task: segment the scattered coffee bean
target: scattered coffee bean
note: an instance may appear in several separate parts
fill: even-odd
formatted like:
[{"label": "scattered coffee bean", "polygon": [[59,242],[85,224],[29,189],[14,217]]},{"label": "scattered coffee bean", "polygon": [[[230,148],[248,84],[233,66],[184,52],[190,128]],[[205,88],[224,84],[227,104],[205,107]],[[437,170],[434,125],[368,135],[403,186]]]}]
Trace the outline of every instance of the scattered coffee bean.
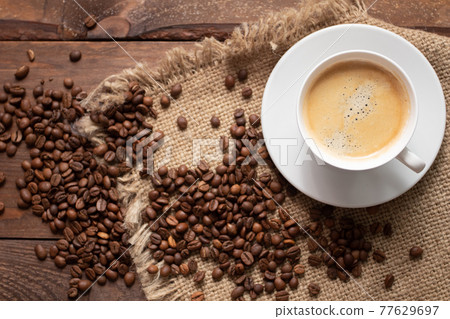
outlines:
[{"label": "scattered coffee bean", "polygon": [[69,78],[65,78],[63,82],[64,86],[68,89],[71,89],[73,87],[74,83],[73,79]]},{"label": "scattered coffee bean", "polygon": [[171,87],[170,94],[175,99],[179,97],[182,92],[182,87],[180,83],[177,83]]},{"label": "scattered coffee bean", "polygon": [[94,17],[90,15],[86,17],[84,21],[84,24],[87,29],[91,29],[95,27],[96,25],[95,17]]},{"label": "scattered coffee bean", "polygon": [[75,287],[73,287],[69,289],[67,293],[69,299],[75,299],[78,295],[78,289]]},{"label": "scattered coffee bean", "polygon": [[317,267],[321,265],[322,263],[322,258],[317,255],[310,255],[308,258],[308,263],[312,266]]},{"label": "scattered coffee bean", "polygon": [[33,62],[35,59],[35,54],[33,50],[32,49],[28,49],[27,51],[27,55],[30,62]]},{"label": "scattered coffee bean", "polygon": [[287,291],[283,290],[279,291],[275,294],[276,301],[289,301],[289,293]]},{"label": "scattered coffee bean", "polygon": [[78,284],[78,290],[82,292],[84,292],[86,291],[91,287],[92,283],[90,280],[82,279],[84,280],[80,280]]},{"label": "scattered coffee bean", "polygon": [[387,274],[389,275],[386,275],[384,282],[385,289],[387,289],[391,288],[394,282],[394,278],[395,279],[393,275],[391,274]]},{"label": "scattered coffee bean", "polygon": [[20,67],[16,70],[16,71],[14,75],[17,80],[21,80],[25,78],[28,74],[30,69],[29,68],[28,66],[24,65]]},{"label": "scattered coffee bean", "polygon": [[248,71],[245,69],[240,69],[237,74],[237,78],[238,76],[239,81],[243,81],[247,79],[248,75]]},{"label": "scattered coffee bean", "polygon": [[386,223],[383,229],[383,234],[386,236],[391,236],[393,232],[392,227],[393,226],[389,223]]},{"label": "scattered coffee bean", "polygon": [[412,259],[413,258],[417,258],[421,257],[423,253],[423,249],[422,248],[418,246],[415,246],[411,248],[409,253]]},{"label": "scattered coffee bean", "polygon": [[251,114],[249,117],[249,121],[251,126],[255,127],[255,128],[260,126],[260,118],[259,116],[255,114]]},{"label": "scattered coffee bean", "polygon": [[191,296],[191,301],[204,301],[205,299],[204,293],[200,291],[196,291],[198,292],[194,292]]},{"label": "scattered coffee bean", "polygon": [[185,117],[181,116],[180,115],[177,119],[177,123],[178,127],[182,130],[184,130],[187,128],[188,122],[187,124],[187,119]]},{"label": "scattered coffee bean", "polygon": [[17,150],[17,146],[13,144],[8,144],[6,150],[6,152],[7,156],[12,157],[16,154]]},{"label": "scattered coffee bean", "polygon": [[235,86],[235,78],[231,75],[227,75],[225,78],[225,84],[226,88],[231,89]]},{"label": "scattered coffee bean", "polygon": [[278,278],[275,278],[274,282],[275,288],[277,291],[284,290],[286,286],[285,280],[284,282],[280,277],[276,277]]},{"label": "scattered coffee bean", "polygon": [[148,266],[147,271],[151,274],[156,274],[159,270],[157,266],[153,264],[152,264]]},{"label": "scattered coffee bean", "polygon": [[305,272],[305,269],[303,265],[299,264],[295,265],[293,269],[295,274],[299,276],[303,276]]},{"label": "scattered coffee bean", "polygon": [[320,292],[320,286],[315,283],[310,283],[308,286],[308,290],[310,295],[313,296],[317,296]]},{"label": "scattered coffee bean", "polygon": [[77,62],[81,59],[82,55],[81,51],[77,50],[73,50],[75,51],[70,52],[69,57],[71,62]]},{"label": "scattered coffee bean", "polygon": [[244,87],[242,90],[242,96],[247,99],[251,97],[253,92],[252,93],[252,89],[249,87]]},{"label": "scattered coffee bean", "polygon": [[160,270],[160,276],[163,277],[168,277],[171,273],[171,269],[169,265],[166,264],[162,266]]},{"label": "scattered coffee bean", "polygon": [[212,116],[210,122],[211,122],[211,126],[214,128],[216,128],[220,126],[220,119],[218,117],[214,116]]},{"label": "scattered coffee bean", "polygon": [[127,272],[124,276],[124,282],[127,287],[131,287],[134,284],[135,280],[135,273],[133,272]]},{"label": "scattered coffee bean", "polygon": [[1,200],[0,202],[0,215],[4,213],[5,209],[5,205]]},{"label": "scattered coffee bean", "polygon": [[197,283],[199,283],[203,281],[205,277],[205,271],[200,271],[196,272],[193,276],[193,281]]},{"label": "scattered coffee bean", "polygon": [[299,282],[298,278],[296,277],[292,277],[289,281],[289,285],[292,290],[293,288],[293,290],[298,288]]},{"label": "scattered coffee bean", "polygon": [[214,280],[218,280],[222,279],[222,278],[224,274],[223,270],[218,267],[217,267],[213,269],[212,273],[212,277]]},{"label": "scattered coffee bean", "polygon": [[378,213],[379,209],[380,206],[374,206],[370,207],[367,207],[366,210],[369,214],[374,215]]},{"label": "scattered coffee bean", "polygon": [[163,108],[167,108],[169,107],[171,103],[170,98],[166,95],[163,94],[160,99],[160,103]]},{"label": "scattered coffee bean", "polygon": [[377,262],[382,262],[386,260],[386,256],[384,252],[380,250],[375,250],[373,253],[373,259]]},{"label": "scattered coffee bean", "polygon": [[231,293],[231,298],[234,300],[238,299],[240,297],[244,294],[245,290],[246,289],[242,286],[238,286],[234,288]]},{"label": "scattered coffee bean", "polygon": [[34,250],[36,255],[39,260],[45,260],[47,256],[47,250],[41,245],[39,244],[35,246]]}]

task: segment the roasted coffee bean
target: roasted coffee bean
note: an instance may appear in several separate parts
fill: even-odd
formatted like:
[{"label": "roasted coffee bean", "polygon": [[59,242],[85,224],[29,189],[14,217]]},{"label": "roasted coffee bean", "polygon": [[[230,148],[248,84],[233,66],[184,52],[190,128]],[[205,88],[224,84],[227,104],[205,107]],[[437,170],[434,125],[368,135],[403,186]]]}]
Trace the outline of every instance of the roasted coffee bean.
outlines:
[{"label": "roasted coffee bean", "polygon": [[253,264],[254,260],[254,258],[251,252],[243,252],[240,257],[243,263],[247,266],[249,266]]},{"label": "roasted coffee bean", "polygon": [[223,270],[218,267],[217,267],[213,269],[212,273],[212,277],[214,280],[218,280],[222,279],[222,278],[224,274]]},{"label": "roasted coffee bean", "polygon": [[2,215],[4,213],[5,209],[5,205],[1,200],[0,203],[0,215]]},{"label": "roasted coffee bean", "polygon": [[205,271],[200,271],[196,272],[193,276],[193,281],[197,283],[199,283],[203,281],[205,277]]},{"label": "roasted coffee bean", "polygon": [[329,267],[327,271],[327,275],[329,279],[334,280],[337,278],[337,272],[336,268],[332,267]]},{"label": "roasted coffee bean", "polygon": [[220,126],[220,119],[214,115],[213,117],[212,115],[210,122],[211,122],[211,126],[214,128],[216,128]]},{"label": "roasted coffee bean", "polygon": [[393,226],[389,223],[386,223],[383,228],[383,234],[386,236],[391,236],[393,232],[392,227]]},{"label": "roasted coffee bean", "polygon": [[29,68],[28,66],[24,65],[20,67],[16,70],[16,71],[14,75],[17,80],[21,80],[25,78],[28,74],[30,69]]},{"label": "roasted coffee bean", "polygon": [[180,83],[177,83],[171,87],[170,94],[173,98],[178,98],[182,92],[182,87]]},{"label": "roasted coffee bean", "polygon": [[200,291],[196,291],[198,292],[194,292],[191,296],[191,301],[204,301],[205,299],[204,293]]},{"label": "roasted coffee bean", "polygon": [[418,246],[415,246],[410,249],[409,254],[411,258],[417,258],[421,257],[423,253],[423,249],[422,248]]},{"label": "roasted coffee bean", "polygon": [[12,157],[16,154],[17,150],[17,146],[13,144],[8,144],[6,148],[6,153],[8,157]]},{"label": "roasted coffee bean", "polygon": [[296,264],[293,269],[294,273],[299,276],[300,276],[304,275],[305,271],[305,270],[304,266],[300,264]]},{"label": "roasted coffee bean", "polygon": [[320,286],[315,283],[310,283],[308,286],[308,290],[310,295],[313,296],[317,296],[320,292]]},{"label": "roasted coffee bean", "polygon": [[242,286],[237,286],[232,290],[231,295],[232,300],[235,300],[242,296],[243,296],[244,292],[245,292],[245,288]]},{"label": "roasted coffee bean", "polygon": [[169,107],[171,103],[170,98],[166,95],[163,94],[160,99],[160,103],[163,108],[167,108]]},{"label": "roasted coffee bean", "polygon": [[45,260],[47,256],[47,250],[41,245],[39,244],[35,246],[34,250],[36,255],[39,260]]},{"label": "roasted coffee bean", "polygon": [[276,279],[275,277],[274,284],[277,291],[284,290],[286,286],[286,284],[284,280],[283,280],[279,277],[277,277]]},{"label": "roasted coffee bean", "polygon": [[96,25],[96,18],[90,15],[86,17],[84,21],[84,24],[87,29],[91,29],[95,27]]},{"label": "roasted coffee bean", "polygon": [[28,49],[27,51],[27,55],[30,62],[33,62],[35,59],[35,53],[32,49]]},{"label": "roasted coffee bean", "polygon": [[373,259],[377,262],[383,262],[386,258],[386,256],[384,252],[380,250],[375,250],[373,253]]},{"label": "roasted coffee bean", "polygon": [[241,92],[243,97],[247,99],[251,97],[253,92],[252,93],[252,89],[249,87],[244,87]]},{"label": "roasted coffee bean", "polygon": [[388,276],[387,274],[384,280],[384,285],[385,289],[387,289],[391,288],[393,284],[395,279],[393,275],[392,274],[388,274]]},{"label": "roasted coffee bean", "polygon": [[63,82],[64,86],[68,89],[71,89],[73,87],[74,83],[73,79],[69,78],[65,78]]},{"label": "roasted coffee bean", "polygon": [[67,295],[69,299],[75,299],[78,295],[78,289],[74,287],[70,288],[69,288],[67,292]]},{"label": "roasted coffee bean", "polygon": [[272,294],[275,289],[275,287],[273,281],[266,281],[265,284],[265,291],[270,294],[271,292]]},{"label": "roasted coffee bean", "polygon": [[231,89],[235,86],[235,78],[231,75],[227,75],[225,78],[225,84],[226,88]]},{"label": "roasted coffee bean", "polygon": [[82,292],[84,292],[90,288],[92,284],[93,283],[89,280],[80,280],[78,284],[78,290]]},{"label": "roasted coffee bean", "polygon": [[71,52],[70,51],[69,57],[71,62],[77,62],[81,59],[82,55],[82,54],[79,50],[75,50]]},{"label": "roasted coffee bean", "polygon": [[124,276],[124,281],[126,286],[129,287],[130,287],[134,284],[135,280],[135,273],[133,272],[127,272]]},{"label": "roasted coffee bean", "polygon": [[60,256],[56,256],[54,259],[54,261],[55,265],[59,268],[64,268],[66,265],[66,261],[64,257]]},{"label": "roasted coffee bean", "polygon": [[251,126],[255,127],[255,128],[260,126],[260,117],[256,114],[251,114],[249,117],[249,122]]},{"label": "roasted coffee bean", "polygon": [[151,274],[156,274],[159,270],[157,266],[152,264],[153,265],[149,265],[147,269],[147,271]]},{"label": "roasted coffee bean", "polygon": [[289,281],[289,287],[294,290],[295,289],[297,289],[299,284],[299,281],[297,277],[292,277]]},{"label": "roasted coffee bean", "polygon": [[188,261],[188,267],[191,273],[196,273],[198,268],[197,262],[194,260],[192,259]]},{"label": "roasted coffee bean", "polygon": [[248,75],[248,71],[245,69],[241,69],[237,72],[237,76],[239,80],[239,81],[243,81],[247,79]]},{"label": "roasted coffee bean", "polygon": [[288,301],[289,299],[289,293],[286,291],[284,290],[280,290],[282,291],[278,291],[275,295],[276,302],[277,301]]},{"label": "roasted coffee bean", "polygon": [[321,265],[322,263],[322,258],[317,255],[310,255],[308,258],[308,263],[312,266],[317,267]]},{"label": "roasted coffee bean", "polygon": [[182,130],[184,130],[187,128],[188,122],[187,124],[187,119],[185,117],[181,116],[180,115],[177,119],[177,123],[178,127]]}]

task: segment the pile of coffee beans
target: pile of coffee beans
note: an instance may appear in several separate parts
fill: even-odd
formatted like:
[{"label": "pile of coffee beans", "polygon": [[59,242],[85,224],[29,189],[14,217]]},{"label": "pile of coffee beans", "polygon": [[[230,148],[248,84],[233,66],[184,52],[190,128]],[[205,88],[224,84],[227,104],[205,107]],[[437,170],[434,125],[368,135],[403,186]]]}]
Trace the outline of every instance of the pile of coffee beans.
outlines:
[{"label": "pile of coffee beans", "polygon": [[[68,298],[75,298],[91,287],[92,283],[97,280],[100,285],[106,284],[106,280],[114,281],[121,277],[127,286],[133,285],[135,277],[129,252],[128,236],[123,227],[124,211],[118,204],[117,177],[125,171],[125,144],[126,138],[149,126],[142,123],[144,114],[156,116],[156,112],[151,109],[152,99],[144,96],[138,85],[131,83],[125,104],[117,110],[109,109],[102,113],[92,113],[91,118],[98,124],[103,126],[108,135],[104,144],[94,147],[85,138],[72,130],[72,124],[85,113],[80,103],[88,94],[71,79],[66,77],[63,89],[44,89],[43,81],[32,90],[32,96],[28,96],[25,88],[17,84],[5,83],[0,94],[0,103],[3,103],[3,109],[0,113],[0,152],[6,152],[8,156],[14,156],[19,145],[24,142],[29,149],[30,160],[22,161],[24,175],[15,181],[20,195],[17,204],[19,208],[30,208],[33,214],[39,217],[48,224],[52,232],[63,235],[61,239],[48,249],[38,245],[34,248],[38,259],[43,260],[50,256],[58,268],[69,267],[72,278],[69,283]],[[17,79],[24,79],[30,69],[22,67],[17,70],[15,75]],[[82,52],[72,52],[70,56],[72,61],[78,60]],[[4,174],[0,172],[0,186],[4,181]],[[0,202],[0,214],[4,209],[4,204]]]},{"label": "pile of coffee beans", "polygon": [[[162,166],[151,178],[154,189],[148,193],[150,204],[143,213],[143,217],[149,224],[153,232],[147,246],[155,260],[164,262],[158,271],[161,277],[181,275],[192,275],[193,282],[200,283],[207,275],[204,270],[199,270],[195,261],[188,258],[197,252],[203,260],[214,259],[218,264],[209,275],[216,281],[221,280],[225,274],[237,285],[229,297],[235,300],[242,300],[246,291],[253,300],[265,290],[269,292],[278,291],[277,300],[288,300],[288,289],[297,289],[299,282],[297,276],[304,275],[304,267],[298,263],[300,256],[300,248],[296,245],[295,240],[301,232],[300,228],[279,206],[286,200],[282,184],[268,173],[257,176],[256,170],[257,162],[243,141],[247,141],[254,146],[263,135],[253,127],[245,128],[246,119],[243,109],[237,109],[234,114],[235,122],[230,128],[230,135],[235,139],[237,154],[224,153],[222,163],[213,169],[204,161],[200,161],[197,167],[190,169],[184,164],[175,169]],[[264,284],[260,284],[246,273],[255,266],[260,268]],[[263,145],[257,152],[264,159],[268,159],[267,151]],[[148,268],[149,274],[156,274],[159,266],[152,264]],[[191,296],[193,300],[199,300],[200,291]],[[169,206],[170,199],[174,194],[178,199]],[[270,216],[279,212],[277,217]],[[229,144],[222,149],[227,150]],[[158,217],[167,212],[163,217]]]}]

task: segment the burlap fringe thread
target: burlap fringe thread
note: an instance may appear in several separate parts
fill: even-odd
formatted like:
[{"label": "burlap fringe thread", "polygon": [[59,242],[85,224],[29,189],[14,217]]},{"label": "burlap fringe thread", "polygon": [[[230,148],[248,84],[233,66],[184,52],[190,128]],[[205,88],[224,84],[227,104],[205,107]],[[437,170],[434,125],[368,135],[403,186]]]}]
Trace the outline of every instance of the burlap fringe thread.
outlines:
[{"label": "burlap fringe thread", "polygon": [[[124,103],[124,93],[128,88],[129,81],[138,81],[148,96],[155,96],[162,91],[162,87],[166,88],[179,79],[194,74],[198,69],[221,63],[229,59],[249,58],[261,49],[267,49],[267,45],[276,55],[278,50],[282,53],[292,44],[308,34],[318,29],[329,26],[325,21],[332,21],[331,25],[335,25],[337,20],[353,17],[357,19],[365,16],[365,7],[361,0],[348,1],[342,0],[330,0],[318,2],[311,0],[296,9],[288,9],[268,15],[258,22],[249,24],[245,23],[235,29],[230,38],[223,43],[212,38],[208,38],[199,43],[194,51],[190,53],[180,47],[169,51],[157,70],[152,70],[144,63],[140,63],[134,68],[124,70],[120,73],[106,78],[83,102],[83,106],[89,111],[102,110],[111,105],[119,105]],[[151,276],[147,273],[146,269],[153,259],[146,248],[151,232],[146,224],[141,227],[141,213],[148,205],[147,189],[142,187],[139,173],[134,169],[119,179],[118,188],[120,195],[121,206],[126,208],[125,225],[131,236],[130,242],[133,246],[130,250],[145,293],[148,300],[175,300],[180,298],[170,280],[159,280],[159,276]],[[101,128],[97,126],[90,120],[89,116],[85,116],[76,123],[75,127],[80,133],[85,135],[95,144],[103,143],[105,135]]]}]

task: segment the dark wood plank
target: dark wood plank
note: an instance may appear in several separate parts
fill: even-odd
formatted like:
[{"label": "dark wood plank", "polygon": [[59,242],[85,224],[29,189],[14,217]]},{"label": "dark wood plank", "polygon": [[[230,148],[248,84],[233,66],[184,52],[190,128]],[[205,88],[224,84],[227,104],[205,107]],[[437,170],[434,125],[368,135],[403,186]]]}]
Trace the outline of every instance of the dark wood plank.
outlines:
[{"label": "dark wood plank", "polygon": [[[62,83],[63,79],[68,76],[72,77],[76,83],[88,91],[91,90],[107,76],[119,72],[124,68],[133,67],[134,63],[115,43],[108,42],[3,42],[0,45],[0,81],[1,85],[6,81],[15,82],[13,74],[16,68],[23,64],[31,65],[30,75],[20,83],[30,92],[43,78],[46,82],[45,87],[50,88],[63,88]],[[54,238],[58,236],[51,233],[47,225],[42,224],[40,218],[33,216],[29,210],[25,211],[18,209],[16,203],[18,196],[18,192],[15,185],[16,178],[23,175],[20,162],[29,158],[26,146],[21,145],[15,157],[10,159],[4,153],[0,153],[0,170],[6,173],[7,180],[4,186],[0,187],[0,200],[4,202],[6,206],[5,213],[0,216],[0,238]],[[194,43],[178,42],[130,42],[121,44],[137,61],[144,60],[151,66],[155,66],[168,50],[178,46],[182,46],[188,49],[193,47]],[[80,49],[84,55],[78,63],[69,62],[68,53],[74,49]],[[36,62],[30,63],[27,58],[26,50],[32,48],[36,54]],[[53,77],[53,82],[48,80]]]},{"label": "dark wood plank", "polygon": [[[67,300],[66,293],[69,287],[68,282],[71,278],[68,267],[62,270],[55,267],[52,260],[48,257],[45,261],[39,261],[34,254],[34,246],[39,243],[48,249],[53,241],[21,240],[0,240],[0,300]],[[123,280],[119,279],[118,281],[113,283],[109,282],[104,287],[97,285],[93,286],[90,292],[80,299],[84,300],[145,300],[138,281],[130,289],[124,285]]]},{"label": "dark wood plank", "polygon": [[[132,0],[121,1],[117,0],[103,1],[77,0],[89,13],[97,17],[104,28],[113,36],[119,39],[146,39],[197,40],[207,36],[214,36],[223,40],[240,22],[256,20],[268,12],[294,6],[302,2],[298,0],[256,0],[242,1],[218,0],[214,1],[194,0],[189,1],[181,0],[146,0],[142,1]],[[108,39],[107,35],[98,27],[91,30],[86,29],[83,22],[87,15],[73,0],[64,1],[54,0],[3,0],[0,16],[0,40],[41,40]],[[378,0],[369,11],[371,15],[396,25],[427,30],[433,32],[448,35],[450,27],[450,12],[448,0]],[[368,7],[376,0],[363,0]]]}]

